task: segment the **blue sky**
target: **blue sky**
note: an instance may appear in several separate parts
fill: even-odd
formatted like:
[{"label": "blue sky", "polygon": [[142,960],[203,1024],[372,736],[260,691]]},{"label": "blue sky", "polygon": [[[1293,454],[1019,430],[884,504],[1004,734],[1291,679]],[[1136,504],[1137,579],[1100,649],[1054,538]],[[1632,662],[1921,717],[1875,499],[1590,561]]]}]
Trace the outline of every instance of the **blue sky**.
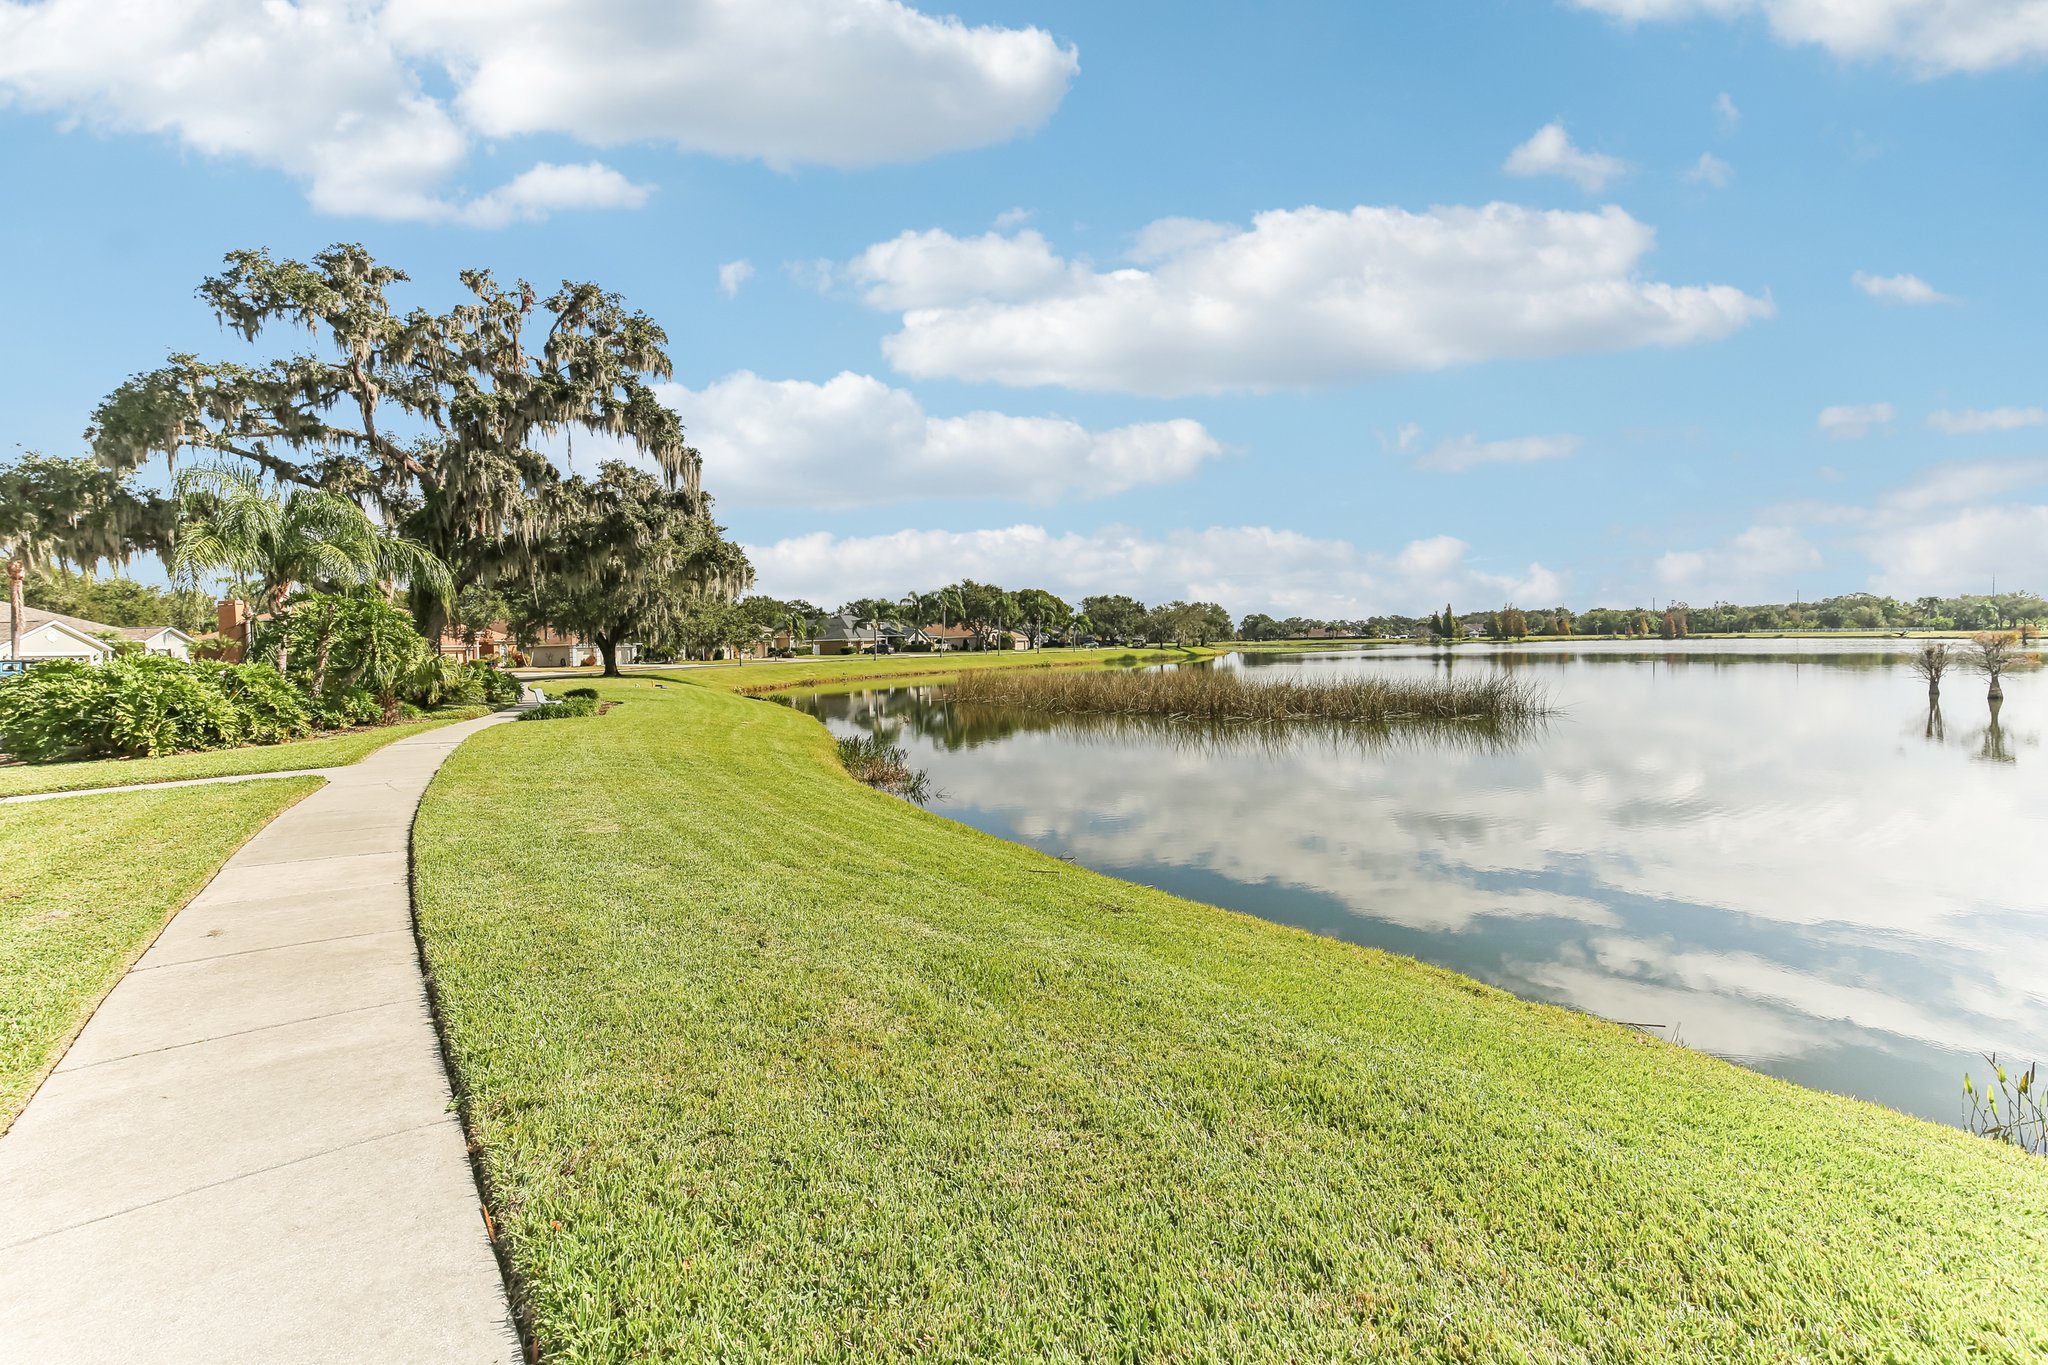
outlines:
[{"label": "blue sky", "polygon": [[881,0],[387,0],[266,6],[250,0],[0,0],[0,144],[10,320],[0,337],[0,441],[68,453],[102,394],[172,350],[236,353],[191,293],[227,249],[258,244],[291,255],[354,239],[413,275],[400,298],[445,305],[468,265],[536,281],[594,278],[660,319],[672,337],[676,405],[706,461],[719,516],[751,549],[764,590],[831,602],[969,576],[1319,616],[1493,605],[1810,597],[1865,588],[1908,595],[2048,584],[2048,277],[2040,268],[2048,17],[2018,0],[1442,0],[1427,5],[982,2],[920,9]]}]

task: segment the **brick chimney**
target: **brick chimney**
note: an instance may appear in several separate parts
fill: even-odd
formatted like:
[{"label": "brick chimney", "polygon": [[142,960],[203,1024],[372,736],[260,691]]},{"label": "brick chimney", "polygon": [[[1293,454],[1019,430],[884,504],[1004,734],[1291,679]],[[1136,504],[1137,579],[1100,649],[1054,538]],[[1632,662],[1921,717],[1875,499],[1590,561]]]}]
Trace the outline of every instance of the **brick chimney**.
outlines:
[{"label": "brick chimney", "polygon": [[216,627],[219,634],[224,640],[246,645],[248,638],[249,611],[246,603],[238,599],[222,599],[216,605]]}]

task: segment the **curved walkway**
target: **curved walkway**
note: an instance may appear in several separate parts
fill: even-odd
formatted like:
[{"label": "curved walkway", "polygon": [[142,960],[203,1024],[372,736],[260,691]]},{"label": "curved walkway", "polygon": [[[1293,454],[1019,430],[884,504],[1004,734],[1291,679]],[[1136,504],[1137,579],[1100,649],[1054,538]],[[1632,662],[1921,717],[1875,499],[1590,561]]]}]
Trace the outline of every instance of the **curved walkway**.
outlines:
[{"label": "curved walkway", "polygon": [[[427,1001],[412,926],[409,884],[410,826],[428,781],[456,745],[503,714],[404,738],[348,767],[324,771],[330,783],[278,817],[234,856],[115,987],[0,1144],[0,1361],[517,1362],[520,1353]],[[146,848],[108,854],[147,858]]]}]

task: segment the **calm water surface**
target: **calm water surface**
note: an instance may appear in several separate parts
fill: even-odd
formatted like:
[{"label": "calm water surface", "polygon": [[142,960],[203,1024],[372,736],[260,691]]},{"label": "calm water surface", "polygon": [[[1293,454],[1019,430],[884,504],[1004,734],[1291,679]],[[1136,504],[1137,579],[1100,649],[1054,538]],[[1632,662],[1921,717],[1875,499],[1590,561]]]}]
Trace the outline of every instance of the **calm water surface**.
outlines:
[{"label": "calm water surface", "polygon": [[1531,734],[1496,743],[1422,734],[1392,745],[1309,731],[1256,740],[1173,725],[1107,724],[951,704],[941,688],[903,688],[802,700],[836,732],[892,734],[933,777],[939,814],[1119,876],[1324,934],[1424,958],[1523,995],[1641,1024],[1770,1073],[1952,1122],[1960,1116],[1960,1076],[1986,1050],[2048,1061],[2048,885],[2040,852],[2048,820],[2048,673],[2011,675],[1995,721],[1978,677],[1952,675],[1937,712],[1888,642],[1774,641],[1395,650],[1225,661],[1273,677],[1372,672],[1475,676],[1506,666],[1539,683],[1563,713]]}]

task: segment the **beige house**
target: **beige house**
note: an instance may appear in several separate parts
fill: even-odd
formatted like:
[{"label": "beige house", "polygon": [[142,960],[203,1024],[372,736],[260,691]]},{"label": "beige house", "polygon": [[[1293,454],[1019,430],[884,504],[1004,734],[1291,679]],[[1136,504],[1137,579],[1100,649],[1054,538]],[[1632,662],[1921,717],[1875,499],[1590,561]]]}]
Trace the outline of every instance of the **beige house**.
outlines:
[{"label": "beige house", "polygon": [[[136,642],[143,652],[189,660],[194,640],[183,631],[171,626],[117,627],[66,615],[28,608],[23,611],[20,661],[69,660],[97,664],[114,656],[117,650],[107,637]],[[12,606],[0,602],[0,652],[12,632]]]},{"label": "beige house", "polygon": [[[602,654],[597,644],[572,635],[550,630],[541,631],[527,651],[531,667],[549,669],[602,665]],[[623,665],[638,662],[639,645],[622,643],[617,650],[619,664]]]}]

